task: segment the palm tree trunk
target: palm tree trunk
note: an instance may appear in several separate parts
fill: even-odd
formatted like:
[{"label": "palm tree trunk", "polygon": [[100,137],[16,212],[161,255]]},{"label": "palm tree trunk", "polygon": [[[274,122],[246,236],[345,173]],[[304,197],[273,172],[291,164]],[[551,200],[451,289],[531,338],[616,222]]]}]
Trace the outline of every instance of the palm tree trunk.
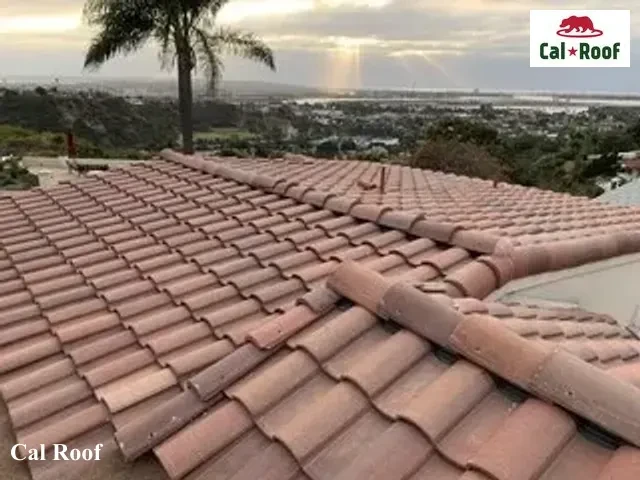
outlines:
[{"label": "palm tree trunk", "polygon": [[193,101],[192,78],[191,74],[192,70],[191,65],[191,61],[188,54],[182,54],[178,53],[178,77],[179,99],[179,110],[181,125],[183,151],[186,155],[194,153],[193,138],[193,126],[192,107]]}]

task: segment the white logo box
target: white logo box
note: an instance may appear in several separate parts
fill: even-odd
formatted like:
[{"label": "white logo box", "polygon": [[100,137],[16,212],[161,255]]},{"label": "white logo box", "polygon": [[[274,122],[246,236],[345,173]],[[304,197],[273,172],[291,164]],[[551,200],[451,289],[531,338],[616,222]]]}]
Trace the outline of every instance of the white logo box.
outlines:
[{"label": "white logo box", "polygon": [[[530,10],[530,67],[571,68],[630,68],[631,37],[630,32],[630,10]],[[564,20],[568,20],[563,28],[560,27]],[[571,55],[571,48],[575,49],[574,55]],[[553,58],[555,55],[564,58]],[[589,28],[592,24],[593,30]]]}]

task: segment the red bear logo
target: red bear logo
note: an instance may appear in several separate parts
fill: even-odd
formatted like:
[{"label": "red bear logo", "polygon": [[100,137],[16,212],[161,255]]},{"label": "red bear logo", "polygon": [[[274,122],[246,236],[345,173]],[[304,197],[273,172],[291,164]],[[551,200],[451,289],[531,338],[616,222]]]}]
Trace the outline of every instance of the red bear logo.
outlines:
[{"label": "red bear logo", "polygon": [[600,36],[604,33],[602,31],[594,28],[593,21],[587,16],[574,16],[576,15],[563,19],[560,25],[560,30],[556,31],[559,36],[570,37],[587,38]]}]

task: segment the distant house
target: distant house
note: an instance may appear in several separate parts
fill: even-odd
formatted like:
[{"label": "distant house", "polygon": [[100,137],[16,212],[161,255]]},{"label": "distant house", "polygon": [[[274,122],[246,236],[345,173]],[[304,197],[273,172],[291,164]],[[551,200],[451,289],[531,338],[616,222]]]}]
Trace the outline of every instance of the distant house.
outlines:
[{"label": "distant house", "polygon": [[144,104],[142,97],[138,96],[128,96],[124,99],[130,104],[136,106],[140,106]]}]

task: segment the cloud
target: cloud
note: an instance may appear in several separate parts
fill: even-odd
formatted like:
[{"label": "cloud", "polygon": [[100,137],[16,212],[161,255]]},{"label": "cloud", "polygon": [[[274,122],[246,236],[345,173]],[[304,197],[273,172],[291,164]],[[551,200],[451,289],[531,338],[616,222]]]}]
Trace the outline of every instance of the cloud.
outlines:
[{"label": "cloud", "polygon": [[[232,0],[222,13],[220,20],[235,27],[256,32],[274,47],[280,71],[275,74],[267,73],[263,68],[233,59],[227,59],[226,78],[278,81],[320,85],[340,84],[351,87],[412,86],[428,87],[531,88],[568,88],[633,90],[631,79],[639,74],[635,68],[619,70],[590,71],[590,75],[578,76],[575,70],[533,70],[528,67],[529,8],[589,9],[630,8],[632,1],[576,0],[535,0],[528,2],[513,0],[448,0],[442,3],[431,0]],[[35,33],[34,28],[3,35],[0,21],[0,62],[5,65],[4,74],[53,70],[59,75],[80,73],[84,51],[92,33],[84,24],[72,29],[71,19],[78,19],[84,2],[80,0],[5,0],[8,6],[0,7],[2,18],[58,16],[58,30],[51,24]],[[110,62],[96,75],[154,75],[160,73],[155,50],[151,47],[129,58]],[[640,18],[632,17],[634,24],[640,26]],[[15,62],[22,56],[31,62]],[[634,51],[640,52],[639,47],[634,44]]]},{"label": "cloud", "polygon": [[16,0],[4,0],[3,5],[0,9],[1,17],[37,15],[60,15],[70,13],[77,13],[81,12],[84,4],[84,0],[32,0],[28,1]]}]

